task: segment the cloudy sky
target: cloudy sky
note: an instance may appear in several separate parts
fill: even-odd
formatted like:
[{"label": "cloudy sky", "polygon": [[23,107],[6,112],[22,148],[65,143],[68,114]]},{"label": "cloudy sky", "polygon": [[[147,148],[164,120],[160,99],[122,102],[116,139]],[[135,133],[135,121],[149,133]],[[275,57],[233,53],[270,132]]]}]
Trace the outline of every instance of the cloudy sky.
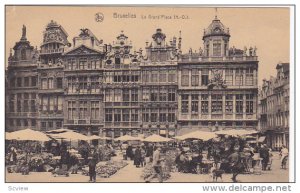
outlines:
[{"label": "cloudy sky", "polygon": [[[40,46],[42,39],[42,33],[49,22],[53,20],[62,25],[69,35],[68,39],[71,43],[73,37],[78,36],[81,28],[89,28],[99,39],[103,39],[104,43],[112,43],[120,33],[122,29],[132,42],[134,49],[145,48],[145,41],[151,41],[151,37],[157,28],[161,28],[166,35],[168,41],[174,36],[178,36],[180,29],[182,32],[182,48],[183,52],[188,52],[189,48],[196,50],[203,46],[202,37],[203,33],[203,29],[208,27],[216,13],[215,7],[187,7],[183,8],[175,7],[149,7],[145,8],[137,7],[92,7],[86,6],[82,7],[52,6],[48,7],[42,6],[6,6],[6,58],[9,54],[9,49],[13,47],[20,38],[23,24],[27,26],[27,37],[33,46]],[[224,25],[230,29],[231,36],[230,45],[239,48],[254,46],[258,48],[257,53],[259,57],[259,85],[263,79],[276,75],[276,64],[280,62],[289,62],[290,50],[290,12],[289,8],[252,8],[237,8],[219,7],[217,10],[218,17]],[[105,16],[103,22],[95,22],[95,13],[101,13]],[[117,14],[130,16],[136,18],[117,18],[113,16]]]}]

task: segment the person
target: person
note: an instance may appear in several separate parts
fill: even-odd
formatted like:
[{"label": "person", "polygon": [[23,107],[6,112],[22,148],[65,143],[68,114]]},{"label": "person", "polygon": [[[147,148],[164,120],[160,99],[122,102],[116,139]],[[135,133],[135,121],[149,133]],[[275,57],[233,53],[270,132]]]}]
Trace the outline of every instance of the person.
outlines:
[{"label": "person", "polygon": [[264,145],[262,145],[260,150],[259,152],[260,156],[262,159],[262,170],[265,171],[269,162],[269,150],[266,145],[265,143]]},{"label": "person", "polygon": [[16,164],[17,160],[17,151],[15,147],[13,146],[12,145],[10,154],[9,159],[11,165],[12,165]]},{"label": "person", "polygon": [[140,167],[141,161],[141,156],[142,158],[140,146],[138,146],[135,151],[134,158],[134,164],[137,168]]},{"label": "person", "polygon": [[95,150],[93,149],[91,149],[91,157],[90,155],[88,164],[89,168],[89,174],[90,180],[88,181],[92,182],[96,182],[96,167],[97,163],[98,159],[97,161],[98,156]]},{"label": "person", "polygon": [[130,158],[130,160],[133,160],[133,150],[131,145],[129,145],[126,150],[126,156]]},{"label": "person", "polygon": [[289,152],[285,145],[283,145],[281,151],[280,149],[280,153],[281,159],[280,158],[281,162],[280,161],[281,164],[281,168],[285,168],[286,166],[287,159]]},{"label": "person", "polygon": [[145,160],[146,152],[145,146],[142,144],[141,151],[141,167],[144,167],[146,164]]},{"label": "person", "polygon": [[153,178],[157,177],[159,181],[159,182],[163,182],[163,175],[161,162],[163,161],[160,156],[161,148],[160,147],[156,148],[156,149],[153,154],[153,160],[152,164],[153,170],[154,173],[147,178],[149,179],[146,179],[146,182],[150,182]]},{"label": "person", "polygon": [[78,168],[79,160],[75,153],[72,153],[70,157],[71,172],[73,174],[77,174]]},{"label": "person", "polygon": [[124,160],[127,160],[127,156],[126,151],[128,147],[128,146],[127,142],[123,142],[125,143],[122,143],[121,148],[121,150],[123,157]]},{"label": "person", "polygon": [[237,182],[237,179],[236,179],[238,175],[242,169],[242,167],[241,158],[239,153],[237,149],[235,149],[233,153],[231,155],[230,154],[228,158],[230,162],[231,170],[233,174],[232,178],[231,178],[233,182]]}]

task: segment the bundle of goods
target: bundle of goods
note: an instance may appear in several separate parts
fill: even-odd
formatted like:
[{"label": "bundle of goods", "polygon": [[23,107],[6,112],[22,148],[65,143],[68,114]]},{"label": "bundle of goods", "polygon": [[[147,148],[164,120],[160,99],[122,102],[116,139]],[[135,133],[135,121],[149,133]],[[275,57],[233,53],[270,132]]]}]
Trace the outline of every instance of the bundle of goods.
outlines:
[{"label": "bundle of goods", "polygon": [[179,154],[179,152],[175,150],[168,150],[165,155],[166,156],[161,156],[165,158],[165,163],[164,161],[166,169],[166,170],[170,172],[175,172],[176,170],[176,164],[175,162],[176,158]]},{"label": "bundle of goods", "polygon": [[[121,161],[110,161],[106,162],[99,162],[96,166],[96,174],[100,176],[105,178],[109,177],[114,174],[122,168],[129,164],[125,163],[127,162]],[[89,169],[90,168],[86,167],[82,169],[82,174],[84,175],[88,175]]]},{"label": "bundle of goods", "polygon": [[[151,175],[155,174],[155,172],[151,164],[147,164],[142,173],[141,177],[144,181],[145,180],[151,176]],[[165,164],[162,164],[162,169],[163,179],[164,181],[170,178],[170,176],[171,176],[169,171],[168,170],[168,169]]]},{"label": "bundle of goods", "polygon": [[60,168],[59,167],[55,168],[52,172],[52,175],[53,173],[54,177],[59,176],[64,176],[69,177],[69,173],[68,170],[64,169],[66,168]]}]

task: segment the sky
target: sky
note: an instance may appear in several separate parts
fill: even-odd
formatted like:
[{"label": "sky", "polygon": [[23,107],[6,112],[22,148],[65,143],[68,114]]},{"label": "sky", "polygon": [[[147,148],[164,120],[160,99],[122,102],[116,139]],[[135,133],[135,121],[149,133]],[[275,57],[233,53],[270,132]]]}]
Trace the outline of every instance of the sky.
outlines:
[{"label": "sky", "polygon": [[[135,50],[145,47],[145,42],[152,40],[151,36],[154,34],[157,28],[161,28],[162,32],[166,34],[168,43],[173,36],[178,37],[180,30],[182,35],[182,52],[187,53],[190,48],[198,51],[203,45],[202,37],[204,28],[207,28],[216,15],[226,27],[230,29],[231,36],[229,46],[242,49],[245,47],[256,46],[259,63],[258,77],[260,86],[263,79],[269,79],[271,75],[276,76],[276,65],[281,62],[290,62],[290,9],[285,7],[275,7],[271,8],[261,7],[236,7],[232,8],[226,7],[218,7],[217,10],[213,7],[134,7],[66,6],[6,6],[6,60],[9,55],[9,51],[21,37],[22,25],[26,25],[27,31],[27,38],[31,43],[32,46],[40,47],[42,40],[42,33],[49,22],[53,20],[62,25],[69,35],[68,39],[71,43],[74,36],[78,36],[81,28],[89,28],[97,38],[108,44],[114,42],[122,29],[131,42]],[[102,13],[104,17],[103,22],[96,22],[95,17],[96,13]],[[114,17],[115,14],[124,15],[130,15],[136,18],[118,18]]]}]

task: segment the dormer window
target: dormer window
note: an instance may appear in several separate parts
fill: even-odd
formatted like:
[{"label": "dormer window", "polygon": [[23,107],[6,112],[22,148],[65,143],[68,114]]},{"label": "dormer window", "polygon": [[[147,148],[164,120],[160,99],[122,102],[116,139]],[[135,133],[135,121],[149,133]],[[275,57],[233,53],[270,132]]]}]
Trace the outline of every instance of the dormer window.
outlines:
[{"label": "dormer window", "polygon": [[26,60],[26,51],[27,50],[23,49],[21,51],[21,60]]},{"label": "dormer window", "polygon": [[221,40],[214,40],[213,43],[213,56],[221,56]]}]

